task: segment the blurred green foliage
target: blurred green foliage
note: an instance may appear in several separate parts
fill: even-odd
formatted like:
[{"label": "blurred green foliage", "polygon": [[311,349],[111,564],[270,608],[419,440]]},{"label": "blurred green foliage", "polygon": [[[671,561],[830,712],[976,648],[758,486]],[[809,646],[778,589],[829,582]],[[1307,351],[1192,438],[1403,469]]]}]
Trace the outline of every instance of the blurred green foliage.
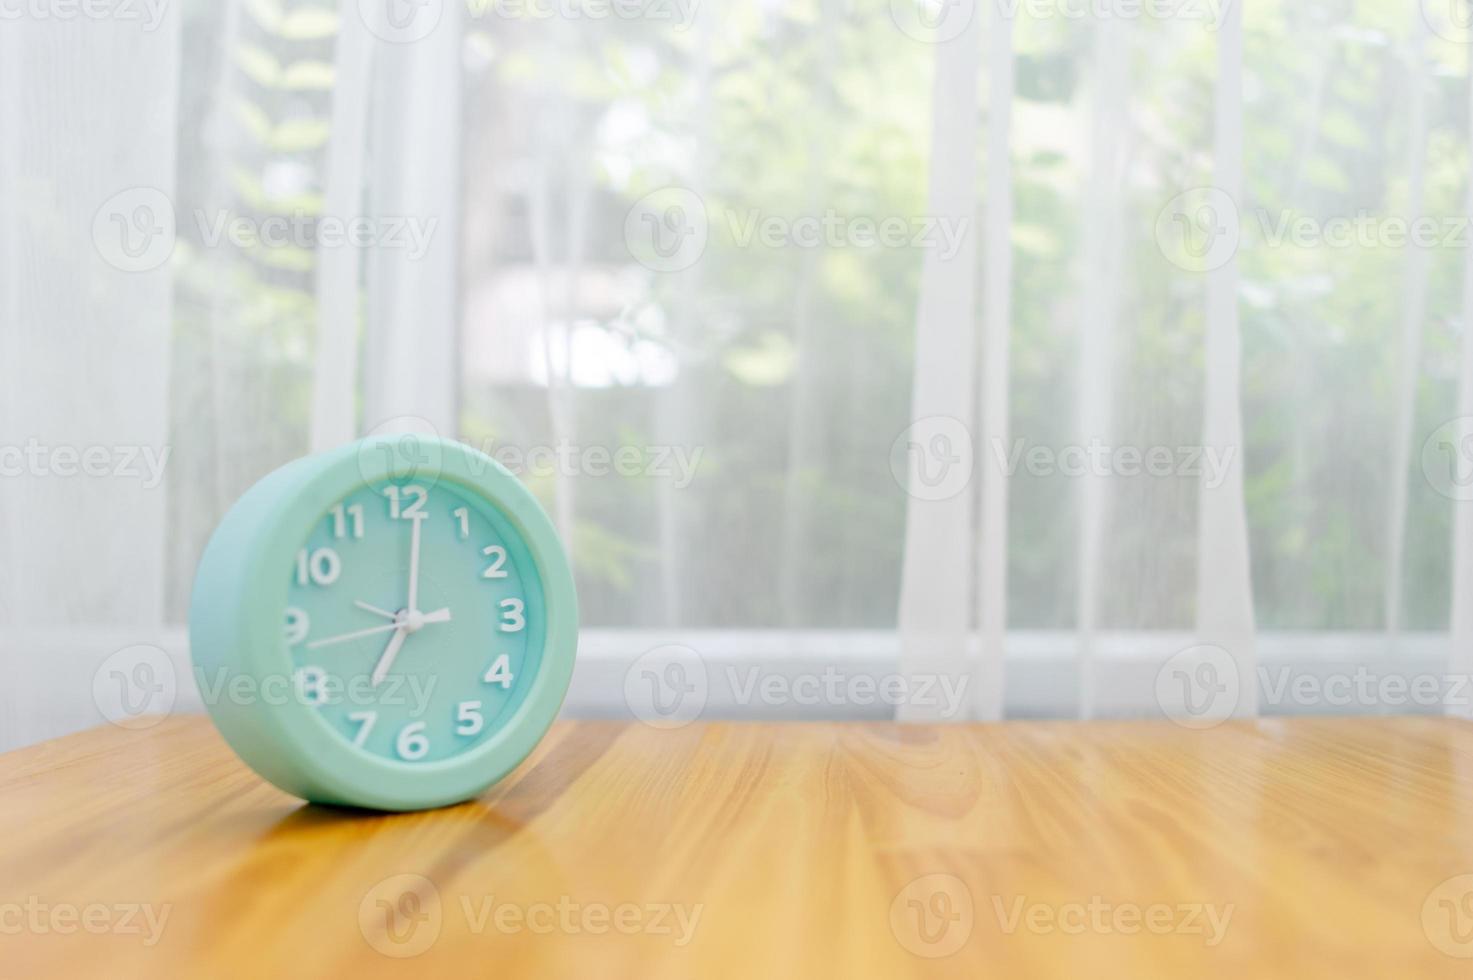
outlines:
[{"label": "blurred green foliage", "polygon": [[[704,453],[698,477],[685,489],[660,478],[526,476],[551,509],[571,500],[573,546],[588,625],[891,627],[895,621],[907,501],[891,474],[891,445],[908,422],[921,252],[907,247],[771,248],[738,234],[746,216],[925,217],[935,51],[896,31],[887,0],[794,0],[785,4],[723,4],[687,28],[651,20],[521,21],[472,4],[465,48],[463,292],[468,311],[511,270],[556,271],[541,336],[567,338],[576,326],[664,348],[680,367],[673,379],[589,387],[462,377],[462,435],[478,444],[681,445]],[[1454,411],[1463,248],[1438,247],[1431,258],[1410,470],[1391,473],[1398,342],[1411,251],[1392,247],[1296,247],[1264,236],[1282,216],[1407,215],[1410,99],[1428,107],[1424,214],[1461,215],[1468,174],[1466,50],[1438,39],[1413,46],[1414,11],[1398,0],[1283,1],[1245,7],[1243,241],[1240,249],[1245,483],[1258,623],[1272,629],[1376,629],[1383,623],[1390,480],[1407,480],[1405,625],[1441,629],[1447,621],[1450,507],[1428,487],[1417,462],[1422,439]],[[1096,85],[1092,22],[1022,17],[1016,25],[1011,433],[1033,445],[1066,446],[1073,436],[1085,279],[1080,248],[1091,188],[1090,130],[1104,100],[1115,99],[1127,157],[1120,194],[1122,275],[1115,350],[1112,423],[1118,445],[1193,445],[1200,440],[1204,277],[1170,265],[1152,239],[1160,210],[1181,189],[1210,184],[1216,33],[1197,23],[1143,21],[1128,25],[1127,92]],[[220,466],[176,478],[226,501],[245,477],[304,449],[314,323],[312,254],[207,254],[185,247],[178,308],[178,443],[199,439],[198,413],[258,409]],[[227,113],[196,107],[213,128],[183,136],[183,197],[264,213],[320,209],[323,146],[331,130],[332,6],[251,1],[229,41],[227,64],[204,43],[186,50],[188,78],[226,78]],[[1107,501],[1100,613],[1106,627],[1181,627],[1191,624],[1196,571],[1196,480],[1148,477],[1113,481]],[[1016,628],[1067,628],[1075,620],[1078,482],[1018,473],[1010,492],[1009,621]],[[644,193],[674,184],[702,195],[711,231],[701,262],[678,274],[653,274],[629,260],[623,217]],[[611,310],[567,282],[595,272],[615,278],[628,299]],[[528,331],[519,308],[463,324],[463,332]],[[219,32],[219,17],[199,6],[186,30]],[[1426,91],[1410,91],[1416,58],[1426,58]],[[979,465],[995,465],[996,447],[980,446]],[[989,162],[977,147],[979,191]],[[985,193],[972,230],[987,220]]]}]

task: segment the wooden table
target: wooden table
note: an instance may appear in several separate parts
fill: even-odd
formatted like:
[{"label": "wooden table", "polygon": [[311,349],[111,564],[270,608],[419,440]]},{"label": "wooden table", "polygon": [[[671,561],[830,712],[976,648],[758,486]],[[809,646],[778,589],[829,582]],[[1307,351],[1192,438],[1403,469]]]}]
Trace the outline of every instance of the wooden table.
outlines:
[{"label": "wooden table", "polygon": [[204,718],[169,718],[145,730],[99,729],[0,757],[0,976],[231,976],[760,977],[1421,977],[1473,975],[1473,873],[1473,725],[1444,719],[1260,720],[1193,734],[1164,723],[1031,723],[946,727],[875,724],[700,724],[669,731],[612,723],[560,723],[523,767],[481,800],[436,812],[382,816],[305,806],[263,783],[237,761]]}]

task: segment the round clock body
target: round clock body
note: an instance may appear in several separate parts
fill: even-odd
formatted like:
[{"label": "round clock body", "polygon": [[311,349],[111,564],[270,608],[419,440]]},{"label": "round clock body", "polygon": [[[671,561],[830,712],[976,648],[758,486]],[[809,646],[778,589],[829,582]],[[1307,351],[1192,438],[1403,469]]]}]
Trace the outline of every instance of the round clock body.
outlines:
[{"label": "round clock body", "polygon": [[571,678],[577,635],[576,595],[568,563],[551,524],[535,499],[512,474],[484,454],[456,442],[418,435],[379,436],[287,464],[255,484],[228,512],[203,552],[189,609],[191,656],[202,697],[219,730],[241,758],[275,786],[313,802],[389,810],[426,809],[472,798],[504,776],[528,755],[555,718]]}]

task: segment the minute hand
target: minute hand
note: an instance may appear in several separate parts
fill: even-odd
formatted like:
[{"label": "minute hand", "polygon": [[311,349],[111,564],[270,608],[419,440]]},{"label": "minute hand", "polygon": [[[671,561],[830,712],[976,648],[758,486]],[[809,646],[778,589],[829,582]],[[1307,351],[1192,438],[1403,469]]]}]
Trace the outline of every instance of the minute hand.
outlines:
[{"label": "minute hand", "polygon": [[413,519],[413,523],[411,535],[411,550],[408,591],[407,610],[411,615],[417,611],[417,601],[421,528],[421,521],[424,515],[416,515]]}]

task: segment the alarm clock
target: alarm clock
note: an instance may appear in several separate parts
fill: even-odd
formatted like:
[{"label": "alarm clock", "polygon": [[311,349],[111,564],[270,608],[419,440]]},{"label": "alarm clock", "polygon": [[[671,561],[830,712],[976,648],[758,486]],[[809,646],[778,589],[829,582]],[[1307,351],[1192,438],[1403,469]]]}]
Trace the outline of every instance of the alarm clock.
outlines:
[{"label": "alarm clock", "polygon": [[533,495],[503,466],[470,446],[432,436],[404,434],[371,438],[289,463],[257,482],[228,510],[203,553],[196,575],[189,614],[190,652],[202,698],[218,730],[237,754],[261,776],[287,792],[312,802],[396,811],[443,806],[477,796],[528,756],[555,718],[570,682],[576,646],[577,604],[571,570],[553,527]]}]

